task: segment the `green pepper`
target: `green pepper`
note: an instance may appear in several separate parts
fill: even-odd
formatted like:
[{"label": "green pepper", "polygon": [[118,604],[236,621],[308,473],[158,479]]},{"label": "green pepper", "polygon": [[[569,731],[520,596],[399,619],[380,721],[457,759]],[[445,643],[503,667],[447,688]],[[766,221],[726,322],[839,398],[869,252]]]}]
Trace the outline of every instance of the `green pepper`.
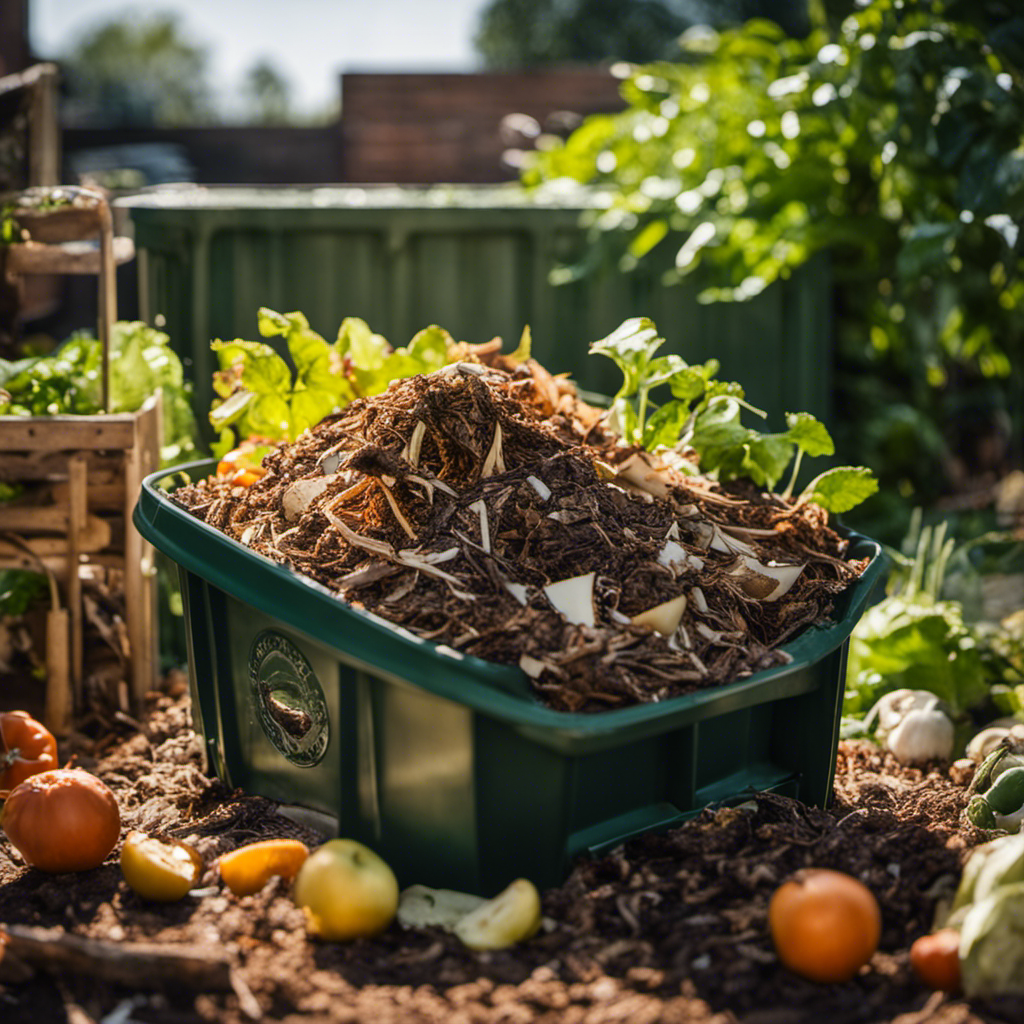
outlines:
[{"label": "green pepper", "polygon": [[971,823],[980,828],[987,829],[1000,828],[1012,833],[1018,832],[1024,819],[1024,766],[1014,766],[1000,773],[991,782],[991,773],[988,774],[989,785],[981,792],[973,795],[966,808],[965,815]]}]

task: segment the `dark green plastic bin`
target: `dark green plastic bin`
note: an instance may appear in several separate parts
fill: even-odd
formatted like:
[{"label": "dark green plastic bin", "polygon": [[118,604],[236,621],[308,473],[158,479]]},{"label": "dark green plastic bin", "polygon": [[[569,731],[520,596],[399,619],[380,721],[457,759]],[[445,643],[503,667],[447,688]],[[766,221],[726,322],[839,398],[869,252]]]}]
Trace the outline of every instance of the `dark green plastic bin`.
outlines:
[{"label": "dark green plastic bin", "polygon": [[[140,533],[181,567],[195,726],[204,736],[211,767],[230,785],[334,816],[340,834],[366,842],[390,863],[402,884],[421,883],[491,895],[519,875],[545,887],[562,882],[575,855],[603,850],[633,835],[680,822],[709,804],[771,789],[822,806],[831,796],[849,636],[885,570],[878,544],[851,534],[850,555],[873,559],[863,576],[838,599],[837,620],[806,631],[786,647],[794,662],[729,685],[665,701],[593,714],[557,712],[535,701],[519,668],[495,665],[434,645],[342,602],[321,586],[248,549],[182,510],[157,485],[166,472],[147,477],[133,516]],[[186,467],[196,479],[214,471],[213,462]]]},{"label": "dark green plastic bin", "polygon": [[579,387],[613,395],[622,379],[611,360],[588,355],[588,346],[634,315],[651,316],[666,339],[663,353],[677,352],[693,363],[718,358],[724,379],[743,381],[749,401],[768,412],[767,430],[783,429],[786,411],[809,411],[825,422],[832,420],[831,276],[824,258],[816,258],[747,302],[700,304],[693,284],[665,286],[662,281],[686,235],[670,234],[633,272],[623,274],[612,260],[597,263],[589,274],[560,285],[550,278],[559,266],[592,260],[596,251],[579,221],[591,201],[583,190],[531,195],[514,186],[451,185],[426,187],[336,185],[319,187],[215,187],[163,188],[117,201],[131,218],[138,260],[141,317],[167,331],[179,355],[192,361],[195,412],[205,430],[216,360],[209,346],[211,338],[257,338],[257,308],[304,312],[315,330],[332,340],[344,316],[360,316],[395,345],[405,345],[422,326],[441,324],[459,340],[482,343],[497,334],[513,349],[525,324],[532,328],[534,354],[552,373],[569,372]]}]

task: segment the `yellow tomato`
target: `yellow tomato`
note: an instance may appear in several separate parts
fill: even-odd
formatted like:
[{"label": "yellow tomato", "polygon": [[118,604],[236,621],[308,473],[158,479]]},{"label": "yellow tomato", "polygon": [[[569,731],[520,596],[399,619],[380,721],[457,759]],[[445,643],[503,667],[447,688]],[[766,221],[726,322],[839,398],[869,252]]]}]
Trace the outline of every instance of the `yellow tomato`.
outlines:
[{"label": "yellow tomato", "polygon": [[198,882],[203,870],[203,858],[193,847],[174,839],[153,837],[133,830],[127,835],[120,857],[120,865],[126,882],[141,898],[168,903],[183,898]]}]

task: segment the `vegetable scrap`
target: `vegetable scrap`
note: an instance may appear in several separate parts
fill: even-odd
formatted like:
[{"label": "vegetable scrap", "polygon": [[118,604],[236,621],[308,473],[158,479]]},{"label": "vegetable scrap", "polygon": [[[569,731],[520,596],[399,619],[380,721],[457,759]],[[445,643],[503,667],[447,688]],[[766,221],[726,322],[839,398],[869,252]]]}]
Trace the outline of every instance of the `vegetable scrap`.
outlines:
[{"label": "vegetable scrap", "polygon": [[357,399],[289,442],[282,442],[262,460],[266,475],[242,488],[219,476],[174,490],[172,498],[194,515],[250,548],[319,582],[350,603],[429,640],[487,660],[521,666],[542,702],[562,711],[591,711],[656,700],[732,681],[790,660],[779,646],[809,625],[827,619],[835,596],[859,576],[867,561],[846,560],[846,541],[831,528],[821,505],[764,491],[747,479],[720,483],[699,474],[679,449],[653,453],[621,441],[605,427],[603,411],[581,401],[570,381],[554,377],[533,360],[515,361],[493,350],[427,373],[394,381],[382,393]]}]

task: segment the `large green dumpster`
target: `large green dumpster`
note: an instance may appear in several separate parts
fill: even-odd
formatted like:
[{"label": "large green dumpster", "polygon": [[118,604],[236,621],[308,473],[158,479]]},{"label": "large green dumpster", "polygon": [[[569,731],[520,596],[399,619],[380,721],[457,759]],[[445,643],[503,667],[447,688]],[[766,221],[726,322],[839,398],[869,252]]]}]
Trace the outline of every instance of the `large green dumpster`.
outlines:
[{"label": "large green dumpster", "polygon": [[[196,410],[203,422],[211,400],[211,338],[256,337],[257,307],[303,311],[314,328],[331,339],[343,316],[360,316],[395,344],[405,344],[420,327],[437,322],[460,340],[480,342],[499,334],[513,347],[526,323],[532,328],[535,355],[553,372],[568,371],[587,390],[612,394],[618,387],[617,371],[610,360],[587,356],[588,343],[609,333],[629,316],[650,315],[668,341],[663,351],[676,351],[692,362],[718,357],[724,378],[742,381],[752,402],[769,412],[768,429],[781,428],[784,411],[807,410],[827,421],[830,413],[830,284],[825,264],[815,262],[747,303],[700,305],[690,286],[664,286],[654,264],[625,275],[609,265],[569,284],[555,285],[548,278],[557,264],[578,262],[587,253],[587,235],[578,222],[586,204],[580,193],[531,199],[517,187],[458,186],[421,188],[339,186],[295,188],[190,187],[158,190],[121,200],[133,221],[140,276],[140,307],[143,318],[165,328],[183,357],[192,361]],[[660,246],[669,262],[678,247],[670,237]]]}]

